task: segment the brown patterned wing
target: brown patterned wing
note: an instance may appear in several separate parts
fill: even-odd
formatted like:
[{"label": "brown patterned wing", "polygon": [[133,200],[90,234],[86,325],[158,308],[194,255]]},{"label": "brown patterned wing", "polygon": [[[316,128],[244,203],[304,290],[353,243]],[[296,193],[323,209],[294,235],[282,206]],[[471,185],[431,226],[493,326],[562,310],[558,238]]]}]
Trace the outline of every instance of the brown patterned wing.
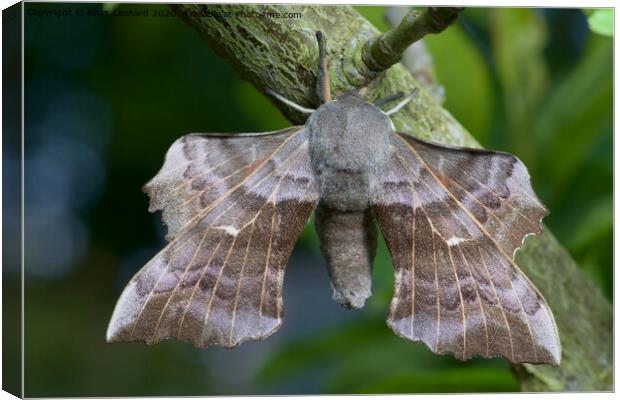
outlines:
[{"label": "brown patterned wing", "polygon": [[249,175],[287,139],[294,133],[304,129],[300,125],[279,131],[256,134],[192,134],[181,137],[170,147],[166,155],[164,164],[159,173],[143,187],[143,191],[150,196],[149,212],[163,210],[162,217],[168,228],[167,241],[173,240],[178,230],[185,225],[195,216],[237,185]]},{"label": "brown patterned wing", "polygon": [[[159,193],[154,196],[168,211],[167,218],[182,218],[184,223],[176,222],[175,238],[135,275],[124,290],[116,306],[107,333],[108,341],[144,341],[151,345],[166,338],[178,338],[203,348],[213,344],[232,348],[247,339],[261,339],[271,334],[280,326],[282,317],[282,300],[281,296],[284,268],[296,240],[316,205],[318,192],[310,164],[307,135],[304,129],[282,131],[281,136],[232,138],[218,144],[205,142],[224,140],[220,138],[194,136],[177,142],[170,151],[164,167],[149,186],[157,185]],[[234,157],[234,150],[256,149],[236,166],[251,166],[236,183],[214,183],[201,193],[199,202],[188,210],[176,210],[159,199],[168,195],[163,185],[173,190],[187,179],[183,174],[172,180],[169,170],[178,167],[171,163],[171,155],[182,150],[186,160],[201,160],[188,163],[193,175],[209,183],[219,180],[201,171],[218,171],[218,177],[235,172],[225,172],[217,166],[226,162],[216,154],[204,154],[214,149],[222,150],[221,156]],[[279,144],[266,143],[269,151],[260,143],[269,138],[278,138]],[[174,147],[193,142],[192,148],[181,150]]]},{"label": "brown patterned wing", "polygon": [[424,342],[432,351],[440,354],[449,353],[462,360],[477,356],[503,356],[513,363],[526,362],[559,365],[561,354],[559,338],[552,314],[543,297],[513,261],[513,252],[520,246],[525,235],[540,231],[539,220],[547,213],[532,191],[526,169],[517,158],[508,154],[480,150],[447,148],[402,135],[394,135],[389,163],[374,193],[373,209],[390,251],[395,269],[395,290],[388,323],[397,334],[411,340]]},{"label": "brown patterned wing", "polygon": [[506,253],[513,256],[517,249],[521,247],[526,236],[541,233],[541,221],[549,212],[533,192],[530,182],[530,177],[524,164],[512,154],[478,149],[443,146],[423,141],[408,135],[400,134],[401,138],[416,152],[418,160],[422,160],[425,165],[444,188],[467,210],[502,249]]}]

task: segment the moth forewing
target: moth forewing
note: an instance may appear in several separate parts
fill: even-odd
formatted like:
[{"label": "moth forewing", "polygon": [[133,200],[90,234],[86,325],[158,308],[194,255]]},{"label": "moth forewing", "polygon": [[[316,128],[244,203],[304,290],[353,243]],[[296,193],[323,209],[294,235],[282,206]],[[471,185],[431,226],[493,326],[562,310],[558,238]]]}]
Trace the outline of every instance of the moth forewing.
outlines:
[{"label": "moth forewing", "polygon": [[119,299],[108,329],[108,341],[144,341],[151,344],[166,338],[175,338],[191,342],[198,347],[217,345],[232,347],[247,339],[261,339],[273,333],[281,324],[282,314],[281,292],[284,268],[296,240],[316,205],[318,192],[309,157],[307,132],[303,128],[289,129],[267,137],[243,137],[222,139],[208,135],[194,135],[180,139],[171,149],[163,168],[147,187],[147,191],[165,210],[164,221],[175,228],[170,243],[134,276]]},{"label": "moth forewing", "polygon": [[259,164],[272,154],[292,135],[304,128],[299,126],[272,132],[231,134],[227,133],[196,133],[183,136],[174,142],[167,152],[163,166],[156,176],[144,185],[143,190],[149,197],[149,212],[162,211],[162,219],[168,228],[167,241],[172,240],[179,229],[189,225],[193,218],[235,187],[257,168]]}]

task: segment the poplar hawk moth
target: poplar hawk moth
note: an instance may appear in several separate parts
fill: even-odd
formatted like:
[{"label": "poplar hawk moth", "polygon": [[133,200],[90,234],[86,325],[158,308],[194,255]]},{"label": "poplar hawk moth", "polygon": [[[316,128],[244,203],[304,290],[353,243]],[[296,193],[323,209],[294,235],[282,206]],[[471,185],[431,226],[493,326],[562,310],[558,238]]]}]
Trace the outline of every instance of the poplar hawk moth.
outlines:
[{"label": "poplar hawk moth", "polygon": [[390,118],[413,98],[415,91],[385,113],[380,107],[403,96],[393,96],[370,104],[353,89],[331,100],[324,41],[318,31],[319,61],[316,92],[322,104],[315,110],[304,108],[271,91],[273,96],[302,112],[310,114],[306,124],[274,132],[241,134],[192,134],[179,138],[168,151],[161,171],[143,188],[150,197],[150,211],[163,210],[163,220],[168,225],[167,245],[130,280],[116,305],[107,333],[108,341],[144,341],[151,345],[169,337],[190,342],[201,348],[213,345],[233,347],[248,339],[263,339],[277,330],[282,323],[282,288],[285,266],[297,239],[312,212],[316,211],[316,228],[333,287],[335,300],[348,307],[360,308],[370,295],[372,265],[376,246],[377,224],[385,238],[395,269],[395,286],[387,324],[401,337],[425,343],[436,354],[450,353],[462,361],[475,356],[502,356],[514,363],[525,362],[558,365],[562,354],[554,318],[544,298],[512,259],[526,235],[541,233],[540,221],[548,212],[532,190],[527,169],[515,156],[501,152],[437,145],[396,131]]}]

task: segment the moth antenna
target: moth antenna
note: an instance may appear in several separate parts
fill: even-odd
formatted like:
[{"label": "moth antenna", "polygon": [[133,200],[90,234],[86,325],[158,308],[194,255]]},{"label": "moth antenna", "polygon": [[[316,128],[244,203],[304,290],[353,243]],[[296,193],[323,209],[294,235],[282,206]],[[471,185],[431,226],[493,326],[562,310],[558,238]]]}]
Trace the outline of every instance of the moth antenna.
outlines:
[{"label": "moth antenna", "polygon": [[317,79],[316,93],[321,103],[322,104],[331,101],[330,85],[330,81],[327,68],[328,64],[325,43],[323,35],[321,31],[316,31],[316,37],[318,42],[319,52]]},{"label": "moth antenna", "polygon": [[404,96],[404,93],[401,91],[395,94],[376,100],[373,104],[378,107],[381,107],[386,104],[392,101],[399,99]]},{"label": "moth antenna", "polygon": [[302,113],[307,114],[311,114],[315,111],[314,109],[306,108],[292,101],[287,99],[283,96],[272,90],[268,88],[267,87],[266,92],[266,93],[274,97],[285,104],[297,110]]},{"label": "moth antenna", "polygon": [[418,89],[414,88],[410,95],[408,96],[400,102],[394,107],[385,113],[389,116],[393,115],[401,109],[406,105],[414,98],[416,97],[418,93]]}]

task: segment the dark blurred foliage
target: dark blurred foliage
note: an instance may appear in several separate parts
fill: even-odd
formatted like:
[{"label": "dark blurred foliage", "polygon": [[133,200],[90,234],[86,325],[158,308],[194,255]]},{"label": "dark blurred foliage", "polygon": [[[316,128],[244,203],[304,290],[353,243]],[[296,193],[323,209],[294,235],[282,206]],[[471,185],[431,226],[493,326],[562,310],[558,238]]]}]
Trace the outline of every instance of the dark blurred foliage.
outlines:
[{"label": "dark blurred foliage", "polygon": [[[393,285],[390,260],[383,242],[379,247],[374,276],[374,296],[362,311],[343,310],[333,300],[312,224],[307,227],[289,263],[285,283],[285,322],[282,329],[263,342],[246,343],[234,350],[214,348],[202,352],[188,344],[169,341],[150,347],[140,343],[106,345],[105,332],[114,304],[125,283],[164,243],[160,216],[147,213],[147,198],[139,189],[160,167],[167,147],[180,135],[198,131],[224,132],[265,131],[290,125],[253,87],[238,78],[227,63],[216,56],[192,29],[172,17],[88,17],[88,10],[101,10],[101,5],[26,3],[25,50],[26,269],[25,298],[25,390],[28,397],[53,396],[175,395],[515,391],[519,387],[505,360],[475,360],[465,363],[430,353],[423,345],[407,342],[395,336],[384,323]],[[447,90],[446,106],[485,147],[513,152],[528,165],[536,191],[552,212],[545,222],[610,299],[612,291],[612,38],[591,33],[581,10],[466,9],[457,25],[427,39],[427,45],[435,60],[438,77]],[[384,31],[383,7],[356,7]],[[72,9],[72,16],[28,16],[28,10],[52,10]],[[166,7],[123,3],[119,10],[160,10]]]},{"label": "dark blurred foliage", "polygon": [[18,278],[21,248],[20,243],[22,235],[21,222],[21,192],[20,188],[21,172],[19,157],[21,145],[21,115],[20,111],[22,103],[21,88],[21,45],[20,34],[22,30],[21,15],[21,4],[19,3],[2,10],[2,96],[5,100],[2,104],[2,206],[4,211],[2,221],[2,300],[3,304],[2,321],[2,346],[5,350],[2,354],[2,390],[18,396],[21,391],[21,371],[18,351],[21,347],[21,305],[18,301],[21,282]]}]

